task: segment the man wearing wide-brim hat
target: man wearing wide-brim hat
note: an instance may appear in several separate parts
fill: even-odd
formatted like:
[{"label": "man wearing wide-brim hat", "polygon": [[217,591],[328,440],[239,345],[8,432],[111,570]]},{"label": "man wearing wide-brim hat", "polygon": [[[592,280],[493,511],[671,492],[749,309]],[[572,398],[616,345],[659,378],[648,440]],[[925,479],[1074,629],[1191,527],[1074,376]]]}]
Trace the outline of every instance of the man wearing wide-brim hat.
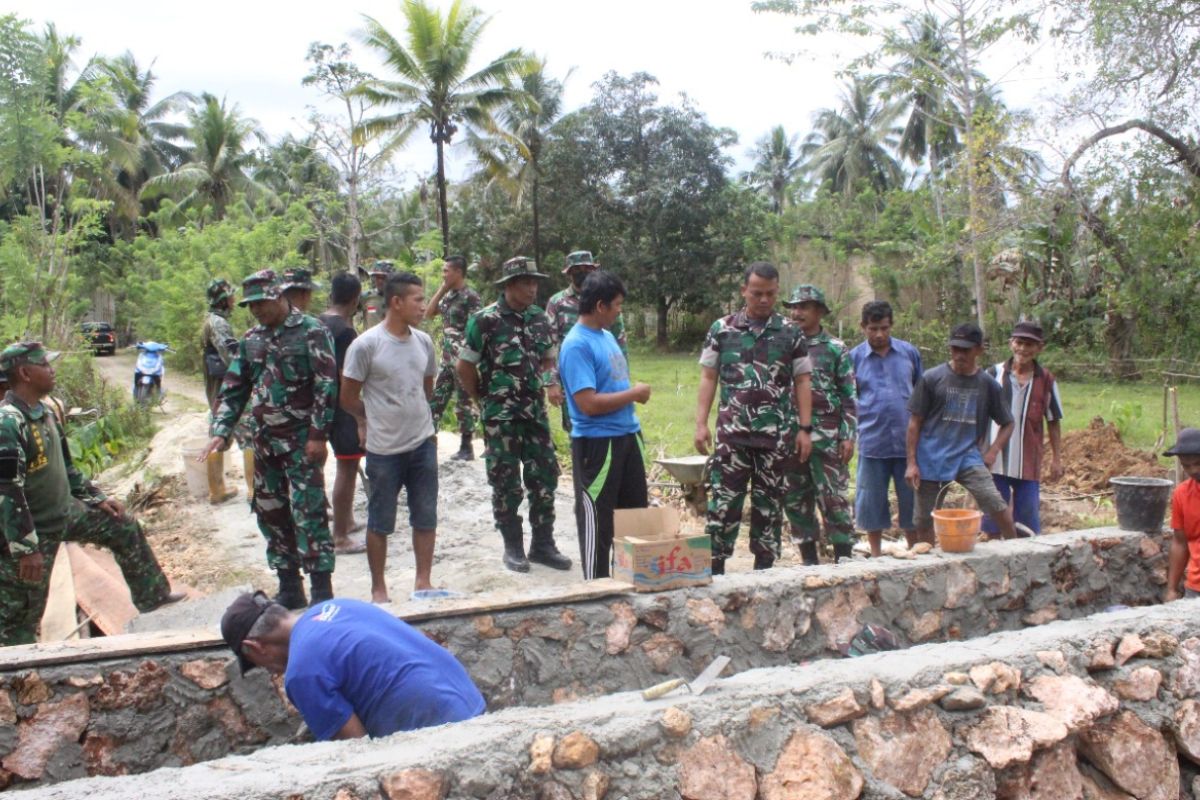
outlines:
[{"label": "man wearing wide-brim hat", "polygon": [[396,271],[393,260],[379,259],[374,262],[367,272],[371,280],[372,288],[362,294],[360,304],[363,310],[364,328],[369,328],[381,322],[386,312],[386,304],[384,300],[384,287],[388,278]]},{"label": "man wearing wide-brim hat", "polygon": [[52,362],[60,355],[34,340],[11,345],[0,352],[0,367],[10,387],[0,406],[0,530],[6,547],[0,555],[0,645],[28,644],[36,641],[37,627],[47,602],[50,575],[60,542],[69,541],[92,544],[110,549],[128,585],[134,605],[143,612],[183,598],[183,594],[173,592],[138,522],[126,513],[121,502],[106,495],[74,466],[60,420],[44,402],[56,384]]},{"label": "man wearing wide-brim hat", "polygon": [[[600,268],[590,251],[580,250],[569,253],[561,273],[568,276],[570,282],[566,288],[553,295],[547,303],[546,312],[550,319],[556,347],[561,347],[564,338],[579,319],[580,291],[586,277]],[[623,317],[619,315],[608,331],[614,336],[623,355],[628,359],[627,345]],[[569,432],[571,427],[566,405],[563,404],[562,427]],[[554,382],[561,386],[556,365],[554,371]]]},{"label": "man wearing wide-brim hat", "polygon": [[254,481],[253,505],[260,529],[267,541],[267,561],[279,576],[278,602],[292,609],[308,605],[300,572],[308,572],[314,601],[332,598],[331,576],[335,558],[328,517],[323,468],[337,400],[338,373],[331,333],[320,321],[297,310],[281,297],[276,273],[266,268],[244,279],[242,305],[247,306],[259,323],[245,334],[223,381],[205,455],[228,449],[233,430],[245,409],[253,419]]},{"label": "man wearing wide-brim hat", "polygon": [[[539,281],[545,278],[533,260],[520,255],[505,262],[497,285],[502,289],[500,299],[471,316],[456,368],[465,389],[480,404],[483,420],[486,470],[491,487],[495,523],[504,541],[503,564],[512,571],[528,572],[532,562],[563,570],[571,568],[571,560],[559,552],[554,540],[554,498],[559,472],[545,406],[546,393],[555,406],[562,402],[561,388],[553,382],[556,348],[547,315],[536,303]],[[528,492],[532,538],[527,559],[524,545],[522,523],[518,510],[523,496],[522,481]]]},{"label": "man wearing wide-brim hat", "polygon": [[313,281],[311,272],[304,268],[293,267],[285,269],[281,275],[280,288],[283,297],[294,307],[298,309],[303,313],[308,313],[313,291],[321,287]]},{"label": "man wearing wide-brim hat", "polygon": [[1189,477],[1174,489],[1171,506],[1171,527],[1174,533],[1169,556],[1168,577],[1164,600],[1168,602],[1181,598],[1180,587],[1182,582],[1184,598],[1200,597],[1200,429],[1188,427],[1180,430],[1176,443],[1164,455],[1178,457],[1181,469]]}]

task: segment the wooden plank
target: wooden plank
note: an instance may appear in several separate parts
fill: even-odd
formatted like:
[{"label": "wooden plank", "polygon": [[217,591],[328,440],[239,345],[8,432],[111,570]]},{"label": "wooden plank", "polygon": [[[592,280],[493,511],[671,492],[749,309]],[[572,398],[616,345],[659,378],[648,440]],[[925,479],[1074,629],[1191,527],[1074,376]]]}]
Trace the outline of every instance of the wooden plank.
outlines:
[{"label": "wooden plank", "polygon": [[127,624],[140,613],[134,605],[120,569],[109,552],[68,542],[66,549],[69,555],[74,578],[76,599],[80,608],[91,617],[93,623],[105,634],[110,636],[123,632]]},{"label": "wooden plank", "polygon": [[77,604],[70,558],[66,551],[67,544],[60,544],[57,553],[49,584],[49,590],[46,608],[42,617],[40,629],[40,641],[47,642],[63,640],[72,635],[79,625],[77,617]]},{"label": "wooden plank", "polygon": [[[213,628],[120,635],[7,647],[0,647],[0,672],[65,664],[213,649],[227,650],[224,641]],[[630,593],[634,590],[629,584],[611,579],[600,579],[566,586],[556,586],[518,592],[496,592],[462,598],[453,598],[393,605],[390,609],[398,618],[410,622],[459,617],[522,608],[575,603]]]}]

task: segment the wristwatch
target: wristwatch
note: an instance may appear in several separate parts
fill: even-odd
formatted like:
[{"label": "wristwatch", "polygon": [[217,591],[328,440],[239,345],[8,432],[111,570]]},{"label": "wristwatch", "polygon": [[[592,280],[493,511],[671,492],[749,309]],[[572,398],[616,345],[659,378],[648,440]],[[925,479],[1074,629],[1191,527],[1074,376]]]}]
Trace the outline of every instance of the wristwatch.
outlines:
[{"label": "wristwatch", "polygon": [[810,424],[811,425],[798,425],[799,431],[811,434],[814,430],[814,426]]}]

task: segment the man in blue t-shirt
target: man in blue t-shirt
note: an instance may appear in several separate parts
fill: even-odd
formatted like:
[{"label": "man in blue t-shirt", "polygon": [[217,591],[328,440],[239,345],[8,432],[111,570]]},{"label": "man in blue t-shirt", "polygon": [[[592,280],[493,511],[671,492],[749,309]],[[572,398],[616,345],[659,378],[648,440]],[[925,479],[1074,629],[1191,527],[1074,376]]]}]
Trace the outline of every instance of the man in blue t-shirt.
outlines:
[{"label": "man in blue t-shirt", "polygon": [[575,508],[584,580],[609,577],[614,526],[613,511],[618,508],[645,508],[648,502],[640,425],[632,404],[645,403],[650,399],[650,385],[641,383],[631,386],[627,361],[617,341],[608,330],[620,316],[626,288],[614,274],[598,270],[589,275],[580,289],[579,319],[563,339],[559,355],[559,372],[569,413],[575,499]]},{"label": "man in blue t-shirt", "polygon": [[[1003,400],[1001,388],[995,379],[979,368],[978,361],[984,350],[982,329],[971,322],[955,327],[949,339],[950,361],[925,372],[915,385],[908,407],[911,414],[906,435],[907,465],[905,479],[916,492],[916,535],[909,540],[910,547],[918,541],[934,542],[932,513],[935,509],[942,489],[950,482],[957,482],[970,493],[981,510],[995,521],[1003,538],[1015,538],[1012,511],[995,486],[989,470],[1011,435],[1014,425],[1009,406]],[[984,448],[992,421],[999,427],[990,447]]]},{"label": "man in blue t-shirt", "polygon": [[485,700],[455,657],[420,632],[376,606],[360,601],[336,598],[319,603],[304,611],[292,612],[260,592],[241,594],[226,611],[220,624],[223,637],[239,659],[242,672],[257,666],[284,677],[284,689],[317,740],[375,737],[472,718],[485,712]]}]

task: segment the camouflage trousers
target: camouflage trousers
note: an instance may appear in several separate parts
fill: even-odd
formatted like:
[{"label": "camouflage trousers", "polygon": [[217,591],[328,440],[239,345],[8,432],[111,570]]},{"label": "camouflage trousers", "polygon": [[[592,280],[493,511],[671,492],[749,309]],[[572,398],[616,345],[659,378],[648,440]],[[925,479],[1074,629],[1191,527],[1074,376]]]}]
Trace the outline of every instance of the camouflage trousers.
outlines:
[{"label": "camouflage trousers", "polygon": [[111,551],[127,583],[134,605],[143,611],[158,607],[169,592],[169,584],[138,522],[128,515],[116,518],[101,510],[72,498],[65,527],[61,533],[44,537],[38,547],[43,556],[43,576],[38,583],[29,583],[19,580],[17,558],[0,557],[0,646],[32,643],[36,641],[37,629],[46,606],[50,576],[60,543],[66,541],[97,545]]},{"label": "camouflage trousers", "polygon": [[269,453],[261,446],[255,448],[253,506],[260,530],[267,541],[267,562],[272,569],[302,569],[307,572],[333,572],[335,560],[334,548],[330,530],[323,468],[308,461],[304,454],[304,441],[299,441],[292,450],[283,454]]},{"label": "camouflage trousers", "polygon": [[748,485],[751,504],[750,527],[750,549],[756,556],[779,557],[781,550],[781,501],[786,487],[784,463],[787,455],[784,450],[741,447],[719,442],[710,463],[710,485],[706,531],[713,539],[713,558],[727,558],[733,554],[740,526]]},{"label": "camouflage trousers", "polygon": [[475,406],[459,380],[453,363],[442,363],[435,381],[433,395],[430,403],[435,429],[440,428],[440,422],[453,396],[455,404],[455,414],[458,424],[458,432],[463,435],[471,434],[474,430],[476,422]]},{"label": "camouflage trousers", "polygon": [[836,445],[830,448],[813,448],[808,462],[800,463],[790,458],[787,465],[787,491],[784,502],[784,508],[793,541],[797,543],[819,540],[821,527],[816,514],[819,510],[829,542],[833,544],[850,544],[853,540],[853,512],[847,496],[848,486],[848,469],[841,459],[839,450]]},{"label": "camouflage trousers", "polygon": [[522,483],[528,495],[530,524],[534,533],[551,533],[555,522],[554,498],[560,471],[547,420],[544,416],[537,420],[496,420],[484,422],[485,463],[488,480],[492,488],[492,502],[496,528],[503,534],[521,530],[522,520],[518,511],[523,496]]}]

